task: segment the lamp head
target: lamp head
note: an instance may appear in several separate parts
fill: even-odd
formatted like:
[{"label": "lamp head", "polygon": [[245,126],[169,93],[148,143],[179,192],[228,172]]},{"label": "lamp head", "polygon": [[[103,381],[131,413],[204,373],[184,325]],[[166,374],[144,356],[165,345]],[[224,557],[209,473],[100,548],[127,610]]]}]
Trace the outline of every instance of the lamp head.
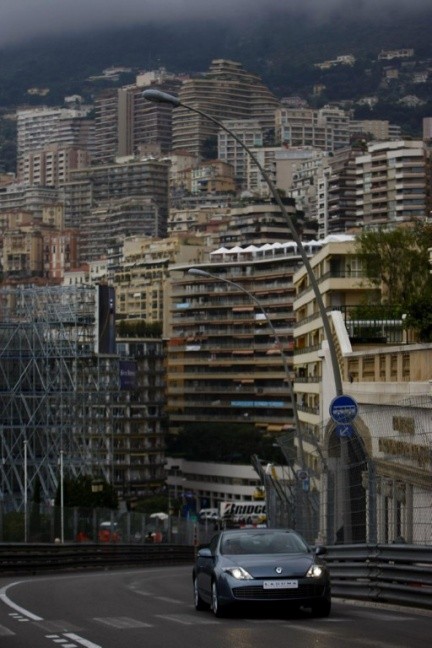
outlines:
[{"label": "lamp head", "polygon": [[190,268],[189,270],[188,268],[188,273],[194,275],[205,276],[209,277],[213,276],[209,273],[205,271],[198,268]]},{"label": "lamp head", "polygon": [[177,108],[180,104],[180,100],[173,95],[160,91],[156,89],[147,89],[142,92],[142,96],[149,101],[156,103],[167,103]]}]

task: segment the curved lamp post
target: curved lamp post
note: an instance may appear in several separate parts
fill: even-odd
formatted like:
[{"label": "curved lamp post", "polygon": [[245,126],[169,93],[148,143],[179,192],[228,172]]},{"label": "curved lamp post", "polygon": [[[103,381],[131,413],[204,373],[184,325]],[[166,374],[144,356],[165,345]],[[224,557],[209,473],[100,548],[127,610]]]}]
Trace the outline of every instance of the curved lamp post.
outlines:
[{"label": "curved lamp post", "polygon": [[[167,103],[174,107],[182,107],[201,116],[226,132],[242,147],[258,168],[268,187],[276,203],[279,207],[286,220],[292,236],[305,267],[315,298],[321,318],[330,356],[332,373],[337,397],[343,395],[342,380],[336,349],[331,329],[330,322],[319,287],[317,280],[303,244],[290,215],[285,206],[274,183],[253,152],[234,132],[214,117],[195,107],[181,102],[179,98],[170,94],[154,89],[143,90],[142,96],[149,101],[157,103]],[[351,503],[348,495],[343,507],[343,522],[345,529],[345,542],[349,542],[352,535]],[[347,441],[344,437],[341,441],[342,463],[346,467],[348,460]],[[371,483],[375,481],[373,470],[373,462],[365,451],[370,468],[370,479]],[[371,536],[372,542],[376,534],[376,521],[371,523]],[[374,497],[372,498],[370,516],[375,517]],[[342,489],[348,493],[347,482]]]},{"label": "curved lamp post", "polygon": [[331,361],[336,394],[338,396],[343,394],[341,375],[335,346],[328,316],[318,284],[317,280],[300,237],[288,212],[278,192],[269,175],[251,150],[234,132],[212,116],[190,105],[183,103],[176,97],[170,94],[154,89],[147,89],[141,94],[144,98],[152,102],[159,103],[167,103],[175,107],[183,107],[202,116],[216,125],[221,129],[227,132],[246,152],[250,157],[258,168],[269,188],[273,197],[287,221],[293,240],[296,243],[298,251],[304,264],[318,306],[322,321],[326,339],[328,344]]}]

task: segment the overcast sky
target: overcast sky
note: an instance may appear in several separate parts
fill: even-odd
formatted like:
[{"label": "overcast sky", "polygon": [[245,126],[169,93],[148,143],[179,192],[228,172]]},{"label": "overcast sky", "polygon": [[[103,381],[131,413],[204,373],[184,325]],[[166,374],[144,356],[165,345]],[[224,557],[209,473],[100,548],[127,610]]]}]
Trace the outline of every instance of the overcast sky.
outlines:
[{"label": "overcast sky", "polygon": [[225,16],[227,20],[242,13],[246,8],[248,17],[279,7],[301,7],[322,18],[337,7],[344,11],[362,8],[393,7],[400,4],[412,8],[421,5],[430,5],[432,0],[0,0],[0,46],[5,44],[24,41],[34,37],[71,31],[83,31],[89,29],[121,26],[144,23],[150,20],[182,19]]}]

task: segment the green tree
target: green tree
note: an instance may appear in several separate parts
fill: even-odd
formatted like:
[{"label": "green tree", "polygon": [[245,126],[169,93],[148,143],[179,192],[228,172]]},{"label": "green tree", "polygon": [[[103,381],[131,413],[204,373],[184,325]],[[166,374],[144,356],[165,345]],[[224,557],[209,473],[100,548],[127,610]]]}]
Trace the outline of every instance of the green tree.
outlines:
[{"label": "green tree", "polygon": [[249,424],[230,424],[228,427],[225,423],[209,422],[204,425],[189,423],[187,427],[177,435],[168,439],[168,451],[172,456],[183,457],[189,460],[200,461],[208,461],[210,457],[211,461],[236,464],[248,464],[252,455],[256,454],[269,461],[281,461],[280,450],[274,446],[274,438],[269,435],[265,435],[259,430]]},{"label": "green tree", "polygon": [[364,232],[357,238],[357,253],[363,264],[367,278],[381,290],[382,302],[392,307],[398,312],[406,315],[405,326],[417,329],[420,340],[427,341],[432,340],[432,280],[428,249],[432,247],[432,226],[422,222],[417,222],[409,227],[400,227],[394,230],[382,229]]},{"label": "green tree", "polygon": [[[65,478],[63,483],[64,495],[64,507],[71,507],[94,508],[105,508],[115,510],[118,508],[118,497],[114,487],[105,480],[98,480],[98,484],[102,487],[96,492],[93,490],[94,480],[89,476],[82,476],[74,478]],[[60,484],[58,485],[55,501],[56,506],[60,506]]]},{"label": "green tree", "polygon": [[162,322],[148,322],[145,320],[120,320],[117,324],[117,330],[119,337],[136,338],[160,338],[162,335]]}]

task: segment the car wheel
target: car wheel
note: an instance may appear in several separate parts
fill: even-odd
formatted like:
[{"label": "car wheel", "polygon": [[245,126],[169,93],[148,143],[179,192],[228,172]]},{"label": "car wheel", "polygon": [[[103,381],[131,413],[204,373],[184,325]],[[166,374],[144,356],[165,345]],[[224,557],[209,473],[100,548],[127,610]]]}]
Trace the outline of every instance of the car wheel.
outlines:
[{"label": "car wheel", "polygon": [[194,604],[196,610],[198,611],[202,611],[208,609],[208,605],[201,597],[199,593],[197,578],[195,577],[193,581]]},{"label": "car wheel", "polygon": [[214,615],[219,618],[226,616],[226,606],[221,605],[217,589],[216,581],[212,581],[212,588],[211,593],[212,591],[211,602],[211,609]]},{"label": "car wheel", "polygon": [[319,601],[312,604],[312,616],[317,618],[321,618],[328,617],[331,611],[331,598],[324,598]]}]

